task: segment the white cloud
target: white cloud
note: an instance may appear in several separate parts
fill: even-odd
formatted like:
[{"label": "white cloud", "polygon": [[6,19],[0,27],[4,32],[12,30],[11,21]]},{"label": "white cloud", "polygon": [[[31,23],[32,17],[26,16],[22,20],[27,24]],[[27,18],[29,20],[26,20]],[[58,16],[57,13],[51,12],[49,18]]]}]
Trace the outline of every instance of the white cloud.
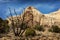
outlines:
[{"label": "white cloud", "polygon": [[11,2],[8,0],[0,0],[0,2]]},{"label": "white cloud", "polygon": [[35,4],[37,5],[33,5],[38,8],[39,7],[43,6],[43,4]]},{"label": "white cloud", "polygon": [[23,8],[21,7],[15,10],[18,12],[23,10]]},{"label": "white cloud", "polygon": [[38,8],[42,8],[47,10],[50,9],[54,9],[55,7],[55,5],[43,4],[35,4],[37,5],[33,5]]},{"label": "white cloud", "polygon": [[15,1],[17,0],[0,0],[0,2],[10,2]]}]

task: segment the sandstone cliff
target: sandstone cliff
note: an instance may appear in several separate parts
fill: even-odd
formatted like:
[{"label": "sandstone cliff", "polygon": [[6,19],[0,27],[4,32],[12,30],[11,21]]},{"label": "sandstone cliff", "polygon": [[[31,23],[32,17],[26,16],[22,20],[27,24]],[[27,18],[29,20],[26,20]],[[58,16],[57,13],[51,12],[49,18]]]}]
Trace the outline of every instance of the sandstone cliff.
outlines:
[{"label": "sandstone cliff", "polygon": [[49,20],[51,17],[51,21],[54,22],[52,23],[60,26],[60,9],[54,12],[48,13],[50,14],[46,14],[44,15],[48,17]]},{"label": "sandstone cliff", "polygon": [[[38,24],[45,25],[50,25],[50,26],[55,24],[60,25],[60,9],[54,12],[52,12],[48,14],[43,14],[35,8],[31,6],[30,6],[26,8],[21,15],[18,15],[18,19],[19,19],[21,23],[21,19],[22,21],[24,16],[24,22],[28,24],[26,25],[32,26]],[[13,16],[13,19],[16,23],[17,17],[16,16]],[[11,21],[9,19],[11,19],[11,17],[8,18],[9,21],[9,24],[11,24]],[[47,24],[47,23],[48,23],[49,24]]]},{"label": "sandstone cliff", "polygon": [[[18,16],[18,19],[21,20],[19,21],[24,20],[25,23],[27,23],[27,25],[32,26],[39,23],[40,24],[41,17],[44,15],[35,8],[31,6],[30,6],[26,8],[21,15]],[[17,21],[17,17],[15,16],[13,16],[13,20],[16,22]],[[9,25],[10,23],[11,25],[11,21],[8,19],[12,19],[11,18],[10,16],[7,20],[9,20]],[[24,18],[24,19],[23,20],[23,18]]]}]

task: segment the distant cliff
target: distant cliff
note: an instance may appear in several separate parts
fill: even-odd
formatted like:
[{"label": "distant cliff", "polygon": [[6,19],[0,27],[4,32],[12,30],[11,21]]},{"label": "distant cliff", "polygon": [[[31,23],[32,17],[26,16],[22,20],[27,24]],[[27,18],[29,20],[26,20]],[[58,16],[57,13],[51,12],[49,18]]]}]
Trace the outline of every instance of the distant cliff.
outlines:
[{"label": "distant cliff", "polygon": [[[56,11],[57,12],[52,12],[48,14],[43,14],[35,8],[31,6],[30,6],[26,8],[21,15],[18,15],[18,17],[21,23],[21,20],[23,20],[23,15],[24,17],[24,22],[28,24],[26,25],[32,26],[37,24],[44,25],[51,25],[49,26],[56,24],[58,24],[59,26],[60,22],[60,10]],[[13,16],[13,20],[16,21],[17,17],[15,16]],[[8,24],[11,24],[11,21],[8,19],[11,19],[11,17],[7,18],[9,21],[10,23]]]}]

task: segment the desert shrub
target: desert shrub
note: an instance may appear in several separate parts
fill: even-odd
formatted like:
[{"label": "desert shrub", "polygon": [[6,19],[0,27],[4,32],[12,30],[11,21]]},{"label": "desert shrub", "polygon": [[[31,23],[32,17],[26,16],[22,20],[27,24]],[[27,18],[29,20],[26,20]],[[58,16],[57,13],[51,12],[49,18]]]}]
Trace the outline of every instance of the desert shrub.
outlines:
[{"label": "desert shrub", "polygon": [[6,20],[4,20],[0,18],[0,33],[7,33],[9,30],[8,21]]},{"label": "desert shrub", "polygon": [[36,34],[36,33],[33,29],[27,28],[25,34],[25,36],[35,36]]},{"label": "desert shrub", "polygon": [[26,29],[27,28],[27,24],[25,23],[21,23],[20,28],[22,29]]},{"label": "desert shrub", "polygon": [[5,33],[8,33],[9,31],[9,26],[7,24],[4,28]]},{"label": "desert shrub", "polygon": [[0,33],[8,33],[9,31],[9,26],[4,26],[0,29]]},{"label": "desert shrub", "polygon": [[51,32],[60,33],[60,28],[56,25],[52,25],[52,27],[48,30]]},{"label": "desert shrub", "polygon": [[42,25],[37,25],[33,28],[39,31],[44,31],[44,29]]}]

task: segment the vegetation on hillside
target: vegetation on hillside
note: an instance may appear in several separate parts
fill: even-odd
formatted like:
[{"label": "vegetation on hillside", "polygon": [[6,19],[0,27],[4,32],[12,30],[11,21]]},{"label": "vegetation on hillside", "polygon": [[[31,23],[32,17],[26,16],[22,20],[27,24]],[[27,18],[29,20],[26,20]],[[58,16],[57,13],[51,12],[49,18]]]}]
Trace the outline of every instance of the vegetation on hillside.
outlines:
[{"label": "vegetation on hillside", "polygon": [[0,33],[7,33],[9,30],[8,21],[6,20],[2,20],[4,19],[0,18]]},{"label": "vegetation on hillside", "polygon": [[60,33],[60,28],[56,25],[52,25],[52,27],[48,30],[51,32]]},{"label": "vegetation on hillside", "polygon": [[25,36],[35,36],[36,34],[35,30],[31,29],[32,28],[27,28],[25,34]]},{"label": "vegetation on hillside", "polygon": [[39,31],[44,31],[44,29],[42,25],[37,25],[33,28]]}]

